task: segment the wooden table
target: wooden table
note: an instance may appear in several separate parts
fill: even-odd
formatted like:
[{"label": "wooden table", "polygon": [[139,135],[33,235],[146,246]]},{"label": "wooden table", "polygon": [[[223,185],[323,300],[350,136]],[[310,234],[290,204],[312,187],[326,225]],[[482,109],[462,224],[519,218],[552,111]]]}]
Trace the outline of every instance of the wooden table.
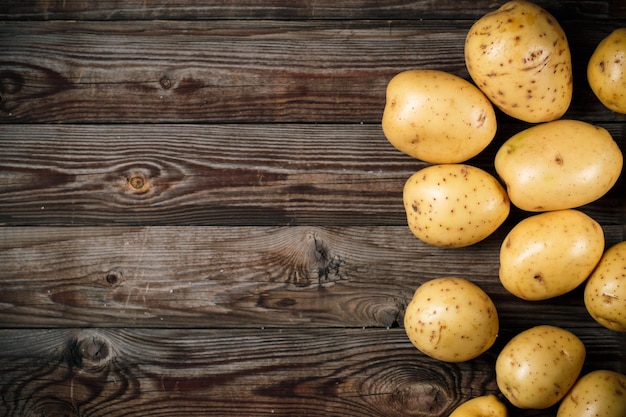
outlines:
[{"label": "wooden table", "polygon": [[[459,250],[431,248],[414,238],[407,227],[400,195],[405,179],[425,164],[398,153],[385,139],[380,126],[386,83],[399,71],[414,68],[440,69],[468,78],[463,59],[464,38],[473,21],[501,4],[484,0],[392,1],[355,0],[285,1],[38,1],[4,0],[0,6],[0,240],[0,415],[8,416],[446,416],[465,399],[497,391],[493,364],[499,350],[515,333],[536,324],[554,324],[576,332],[588,347],[584,371],[602,368],[626,372],[626,337],[596,325],[583,308],[581,290],[544,302],[527,303],[508,294],[498,282],[498,250],[506,231],[527,214],[515,209],[501,229],[480,244]],[[413,348],[403,329],[403,312],[415,288],[425,280],[445,275],[466,276],[486,290],[497,304],[502,328],[497,342],[486,354],[469,362],[454,364],[431,360]],[[567,116],[605,126],[626,151],[626,117],[606,110],[592,94],[584,78],[586,61],[600,39],[626,23],[626,8],[621,0],[538,1],[554,15],[566,30],[574,58],[575,96]],[[603,224],[608,246],[625,239],[626,203],[623,177],[607,196],[581,209]],[[498,114],[500,125],[494,144],[469,163],[493,172],[493,155],[501,142],[527,125]],[[510,407],[511,416],[551,416],[556,410],[524,411]]]}]

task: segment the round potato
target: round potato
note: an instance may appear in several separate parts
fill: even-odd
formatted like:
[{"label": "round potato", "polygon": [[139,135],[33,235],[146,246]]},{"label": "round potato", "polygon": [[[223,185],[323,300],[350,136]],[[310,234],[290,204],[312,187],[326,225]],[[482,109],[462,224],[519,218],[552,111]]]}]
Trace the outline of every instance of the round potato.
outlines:
[{"label": "round potato", "polygon": [[386,99],[382,120],[382,129],[389,142],[400,151],[415,158],[432,163],[457,163],[466,161],[481,152],[492,141],[496,132],[496,118],[493,106],[480,90],[468,81],[452,74],[436,70],[407,70],[394,76],[387,86]]},{"label": "round potato", "polygon": [[534,126],[515,134],[502,145],[495,155],[495,169],[506,186],[510,201],[520,209],[533,212],[557,210],[580,207],[598,199],[609,191],[619,178],[623,165],[623,156],[620,148],[606,129],[581,121],[563,119]]},{"label": "round potato", "polygon": [[557,417],[622,417],[626,416],[626,375],[616,372],[608,370],[595,370],[581,377],[575,384],[567,395],[562,401],[558,408]]},{"label": "round potato", "polygon": [[414,346],[423,353],[433,358],[448,362],[460,362],[472,359],[485,352],[495,341],[498,333],[499,323],[496,308],[489,296],[479,287],[468,280],[456,277],[441,277],[426,282],[417,288],[405,311],[404,324],[407,335]]},{"label": "round potato", "polygon": [[448,417],[508,417],[508,412],[506,406],[493,394],[486,395],[473,398],[463,403],[455,409]]},{"label": "round potato", "polygon": [[626,240],[612,246],[606,250],[597,266],[587,281],[584,293],[584,303],[589,314],[601,325],[613,331],[626,332]]},{"label": "round potato", "polygon": [[504,187],[491,175],[485,171],[473,166],[462,164],[442,164],[426,167],[416,172],[406,181],[403,192],[403,199],[409,227],[413,234],[422,241],[435,246],[446,247],[462,247],[474,244],[484,239],[495,231],[504,222],[510,211],[510,203]]},{"label": "round potato", "polygon": [[569,107],[573,91],[571,58],[569,46],[565,33],[555,18],[542,8],[530,2],[515,0],[506,3],[496,10],[487,14],[474,23],[467,35],[465,45],[465,59],[467,68],[471,77],[477,85],[497,107],[510,116],[531,123],[551,121],[560,118]]},{"label": "round potato", "polygon": [[587,77],[590,87],[601,103],[609,109],[615,112],[626,114],[626,28],[620,28],[615,30],[599,43],[588,63],[587,70]]},{"label": "round potato", "polygon": [[500,390],[509,401],[516,407],[526,409],[544,409],[552,406],[562,399],[576,381],[582,369],[586,354],[584,344],[576,335],[562,328],[546,325],[541,325],[523,331],[510,340],[501,351],[496,360],[496,381]]},{"label": "round potato", "polygon": [[503,286],[514,295],[525,300],[542,300],[552,298],[567,293],[583,283],[595,268],[603,254],[605,242],[603,230],[599,223],[584,213],[573,209],[537,214],[522,220],[508,233],[501,246],[499,277]]}]

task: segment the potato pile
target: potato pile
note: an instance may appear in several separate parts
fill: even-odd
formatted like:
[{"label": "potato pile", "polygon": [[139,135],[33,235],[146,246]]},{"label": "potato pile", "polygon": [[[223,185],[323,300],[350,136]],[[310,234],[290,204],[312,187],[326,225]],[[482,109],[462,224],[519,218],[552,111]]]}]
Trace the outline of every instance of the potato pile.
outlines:
[{"label": "potato pile", "polygon": [[[416,69],[400,72],[388,82],[382,125],[384,135],[397,150],[429,164],[407,179],[402,193],[409,229],[421,241],[438,247],[459,248],[479,243],[498,229],[508,218],[512,204],[529,215],[513,227],[501,243],[499,278],[505,290],[526,301],[543,300],[562,295],[585,283],[584,303],[589,313],[599,324],[613,331],[626,332],[626,241],[607,249],[601,224],[579,209],[605,195],[616,183],[623,169],[623,153],[607,130],[580,120],[563,119],[574,94],[570,49],[565,33],[555,18],[536,4],[523,0],[512,0],[477,20],[466,35],[465,61],[472,83],[447,72],[429,69]],[[497,385],[502,395],[516,408],[545,409],[561,402],[557,417],[581,417],[591,415],[626,416],[626,375],[602,369],[580,377],[586,354],[584,343],[573,333],[555,326],[540,325],[521,332],[506,344],[495,361]],[[425,354],[442,361],[459,362],[475,358],[493,346],[499,325],[496,308],[486,292],[462,277],[442,277],[425,282],[415,292],[405,312],[404,326],[411,343]],[[616,30],[600,43],[588,63],[588,82],[599,101],[612,111],[626,114],[626,28]],[[466,162],[489,146],[497,131],[496,108],[507,115],[532,125],[507,139],[495,154],[494,167],[498,178]],[[485,395],[462,404],[451,416],[507,416],[506,406],[494,395]]]}]

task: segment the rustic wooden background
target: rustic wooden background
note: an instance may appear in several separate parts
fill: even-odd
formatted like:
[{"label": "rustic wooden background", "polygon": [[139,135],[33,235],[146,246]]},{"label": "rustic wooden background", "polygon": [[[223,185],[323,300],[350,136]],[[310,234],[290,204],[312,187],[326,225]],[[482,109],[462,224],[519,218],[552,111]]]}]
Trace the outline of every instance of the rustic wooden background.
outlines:
[{"label": "rustic wooden background", "polygon": [[[576,332],[588,347],[585,371],[602,368],[626,372],[626,336],[600,328],[585,312],[580,289],[551,301],[527,303],[506,294],[497,279],[499,244],[510,227],[527,214],[514,209],[507,223],[484,243],[458,250],[431,248],[414,239],[406,226],[400,193],[406,177],[425,165],[398,153],[384,138],[380,126],[386,84],[394,74],[409,68],[436,68],[468,78],[463,59],[463,40],[473,21],[502,3],[485,0],[388,1],[360,0],[196,1],[4,0],[0,5],[0,410],[2,416],[446,416],[465,399],[497,391],[493,367],[497,352],[515,333],[536,324],[555,324]],[[446,364],[429,359],[412,347],[402,328],[403,311],[417,285],[442,274],[471,278],[491,295],[499,310],[502,331],[494,347],[481,357],[463,364]],[[556,16],[566,30],[574,57],[575,97],[566,116],[604,125],[626,151],[626,117],[604,109],[588,88],[584,74],[586,62],[597,43],[614,29],[626,25],[626,5],[620,0],[537,1]],[[608,195],[582,209],[603,224],[608,246],[624,239],[626,219],[625,181],[623,177]],[[470,162],[491,172],[494,150],[509,136],[527,126],[499,114],[500,129],[493,145]],[[526,411],[510,408],[511,416],[551,416],[556,410]]]}]

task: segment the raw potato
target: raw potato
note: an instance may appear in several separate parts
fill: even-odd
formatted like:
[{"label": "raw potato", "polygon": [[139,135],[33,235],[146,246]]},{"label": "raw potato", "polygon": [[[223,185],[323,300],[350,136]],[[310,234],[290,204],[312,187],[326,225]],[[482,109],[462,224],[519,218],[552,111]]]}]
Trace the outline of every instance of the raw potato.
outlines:
[{"label": "raw potato", "polygon": [[571,390],[563,400],[558,408],[557,417],[622,417],[626,416],[626,375],[616,372],[608,370],[596,370],[585,375],[579,379]]},{"label": "raw potato", "polygon": [[626,114],[626,28],[621,28],[615,30],[603,40],[599,44],[590,59],[587,68],[587,79],[592,90],[604,106],[615,112]]},{"label": "raw potato", "polygon": [[497,357],[496,364],[496,379],[499,389],[514,406],[525,409],[544,409],[550,407],[563,398],[576,381],[582,369],[586,354],[585,348],[581,340],[574,334],[564,329],[547,325],[542,325],[531,328],[520,333],[508,342]]},{"label": "raw potato", "polygon": [[452,412],[449,417],[507,417],[508,413],[506,406],[494,395],[491,394],[473,398],[463,403]]},{"label": "raw potato", "polygon": [[431,245],[443,247],[462,247],[474,244],[484,239],[495,231],[508,216],[510,209],[509,199],[503,187],[492,175],[481,169],[466,164],[443,164],[430,166],[419,170],[406,181],[403,192],[403,199],[409,228],[417,238]]},{"label": "raw potato", "polygon": [[465,43],[465,62],[470,75],[476,84],[499,109],[513,117],[531,123],[544,122],[558,119],[566,112],[571,102],[573,90],[571,56],[565,33],[555,18],[542,8],[532,3],[524,1],[510,1],[476,21],[469,31]]},{"label": "raw potato", "polygon": [[479,287],[468,280],[456,277],[443,277],[430,280],[418,287],[406,309],[404,320],[405,331],[413,345],[423,353],[433,358],[448,362],[461,362],[475,358],[491,347],[495,341],[499,330],[499,323],[496,308],[489,296]]},{"label": "raw potato", "polygon": [[386,102],[382,119],[383,132],[391,144],[402,152],[415,158],[432,163],[456,163],[463,162],[480,153],[494,138],[496,131],[496,118],[493,106],[480,90],[469,82],[453,74],[435,70],[407,70],[396,75],[387,85]]},{"label": "raw potato", "polygon": [[515,134],[502,145],[495,157],[495,169],[506,186],[510,201],[520,209],[533,212],[557,210],[579,207],[597,200],[611,189],[618,179],[623,166],[623,156],[620,148],[606,129],[581,121],[564,119],[534,126]]},{"label": "raw potato", "polygon": [[537,214],[522,220],[508,233],[501,246],[499,277],[503,286],[514,295],[525,300],[544,300],[567,293],[583,283],[595,268],[603,254],[605,242],[603,230],[598,222],[584,213],[577,210],[570,209]]},{"label": "raw potato", "polygon": [[626,240],[609,247],[603,255],[598,265],[589,278],[585,286],[584,302],[588,312],[601,325],[611,330],[619,332],[626,332]]}]

